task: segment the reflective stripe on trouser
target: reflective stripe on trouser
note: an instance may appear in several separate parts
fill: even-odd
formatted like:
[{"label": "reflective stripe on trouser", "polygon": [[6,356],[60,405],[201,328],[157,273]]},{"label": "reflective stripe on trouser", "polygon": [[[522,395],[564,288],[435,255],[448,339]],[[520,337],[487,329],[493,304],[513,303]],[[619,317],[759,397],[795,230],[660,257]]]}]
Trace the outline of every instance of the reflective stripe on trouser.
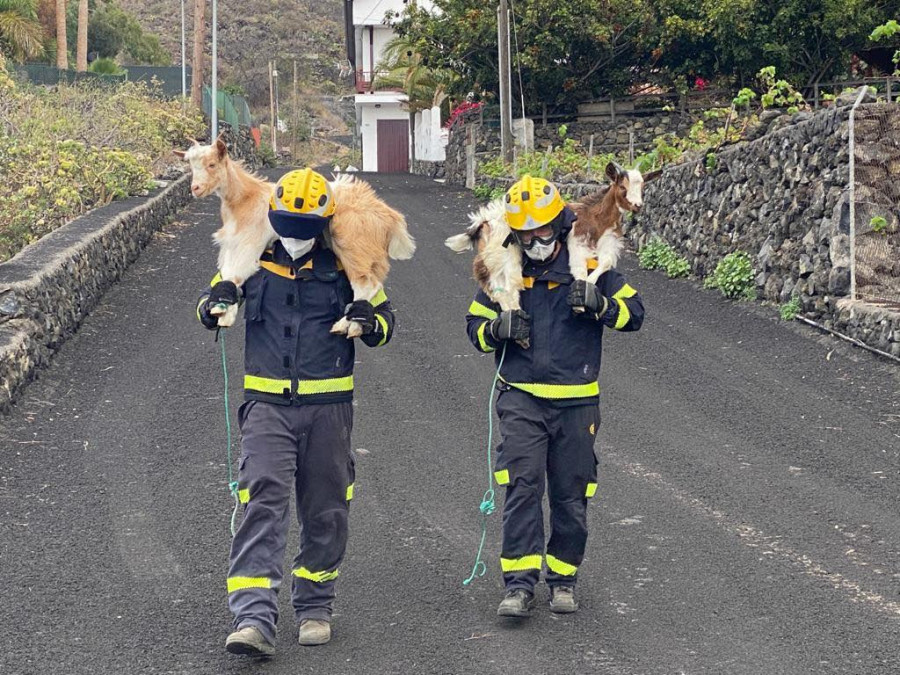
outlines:
[{"label": "reflective stripe on trouser", "polygon": [[557,408],[524,392],[512,389],[501,393],[497,403],[502,441],[498,448],[495,478],[507,486],[503,514],[503,539],[501,559],[504,581],[508,589],[521,588],[532,590],[539,579],[541,554],[545,549],[542,500],[546,484],[549,493],[551,533],[546,547],[547,581],[549,585],[573,585],[577,578],[577,569],[583,559],[587,536],[586,510],[588,486],[597,482],[596,459],[593,448],[600,415],[596,404]]},{"label": "reflective stripe on trouser", "polygon": [[354,464],[351,451],[352,406],[351,402],[317,405],[281,406],[260,401],[249,401],[242,406],[238,416],[242,434],[242,454],[238,479],[239,489],[248,495],[243,518],[232,543],[228,581],[228,600],[236,628],[248,625],[256,625],[269,640],[274,640],[278,617],[277,592],[282,582],[284,549],[291,518],[290,499],[292,486],[297,491],[296,511],[301,527],[300,550],[291,568],[292,603],[297,619],[331,619],[335,580],[346,547],[348,528],[347,488],[354,481]]}]

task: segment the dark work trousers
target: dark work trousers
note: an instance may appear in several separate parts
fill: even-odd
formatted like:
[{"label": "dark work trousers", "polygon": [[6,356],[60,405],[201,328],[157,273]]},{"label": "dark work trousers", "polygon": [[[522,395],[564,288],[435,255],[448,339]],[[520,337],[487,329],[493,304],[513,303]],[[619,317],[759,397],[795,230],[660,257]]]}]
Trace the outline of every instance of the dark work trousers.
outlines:
[{"label": "dark work trousers", "polygon": [[595,494],[597,483],[597,462],[593,447],[600,420],[599,407],[595,400],[589,405],[557,407],[517,389],[500,392],[497,403],[502,441],[498,448],[495,475],[497,482],[507,488],[503,514],[503,535],[501,565],[507,590],[522,588],[532,592],[539,579],[545,547],[542,501],[546,484],[549,498],[551,533],[546,547],[547,581],[548,586],[576,584],[578,567],[583,559],[587,537],[587,499]]},{"label": "dark work trousers", "polygon": [[282,564],[290,520],[291,490],[296,489],[296,511],[301,530],[299,551],[292,566],[292,604],[298,620],[309,619],[330,620],[335,592],[335,579],[346,548],[348,533],[348,512],[355,472],[350,443],[353,411],[351,402],[316,405],[284,406],[258,401],[248,401],[238,411],[243,443],[239,474],[239,496],[245,506],[243,519],[232,542],[228,581],[229,607],[234,616],[234,629],[254,625],[270,640],[274,641],[278,616],[277,595],[283,577]]}]

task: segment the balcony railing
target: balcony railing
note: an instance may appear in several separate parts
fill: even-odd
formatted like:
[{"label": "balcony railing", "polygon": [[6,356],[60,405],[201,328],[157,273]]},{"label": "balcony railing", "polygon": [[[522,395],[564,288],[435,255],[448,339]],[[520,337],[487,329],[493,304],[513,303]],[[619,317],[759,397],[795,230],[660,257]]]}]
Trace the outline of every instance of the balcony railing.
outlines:
[{"label": "balcony railing", "polygon": [[371,93],[377,91],[401,91],[401,89],[396,87],[390,87],[378,86],[378,78],[387,74],[387,71],[374,71],[361,69],[357,69],[355,75],[355,80],[357,93]]}]

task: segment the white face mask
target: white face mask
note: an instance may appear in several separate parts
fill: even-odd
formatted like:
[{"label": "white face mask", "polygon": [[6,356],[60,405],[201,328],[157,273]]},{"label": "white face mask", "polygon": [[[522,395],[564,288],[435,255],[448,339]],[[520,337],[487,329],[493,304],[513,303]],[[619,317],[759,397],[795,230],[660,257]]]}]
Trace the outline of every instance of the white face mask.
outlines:
[{"label": "white face mask", "polygon": [[525,249],[524,252],[531,260],[538,262],[543,262],[549,259],[555,251],[557,242],[555,241],[548,244],[535,243],[530,249]]},{"label": "white face mask", "polygon": [[313,247],[315,243],[315,239],[309,239],[305,240],[281,237],[280,239],[282,244],[291,257],[296,260],[310,251]]}]

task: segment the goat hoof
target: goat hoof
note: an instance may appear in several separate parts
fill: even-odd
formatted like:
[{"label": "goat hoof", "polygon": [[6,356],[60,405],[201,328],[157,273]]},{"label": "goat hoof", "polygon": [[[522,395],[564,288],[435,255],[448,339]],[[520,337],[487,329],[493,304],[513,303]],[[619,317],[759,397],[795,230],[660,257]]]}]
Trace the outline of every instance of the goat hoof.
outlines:
[{"label": "goat hoof", "polygon": [[517,344],[524,349],[529,349],[530,347],[530,342],[529,338],[524,340],[519,340],[518,339]]},{"label": "goat hoof", "polygon": [[331,334],[343,334],[347,333],[349,328],[350,322],[348,322],[346,318],[342,318],[334,324],[330,330]]},{"label": "goat hoof", "polygon": [[349,324],[347,331],[347,338],[350,339],[361,337],[363,333],[361,325],[358,322],[352,321],[347,323]]},{"label": "goat hoof", "polygon": [[211,307],[209,311],[212,316],[221,316],[226,314],[229,306],[225,303],[217,303]]}]

